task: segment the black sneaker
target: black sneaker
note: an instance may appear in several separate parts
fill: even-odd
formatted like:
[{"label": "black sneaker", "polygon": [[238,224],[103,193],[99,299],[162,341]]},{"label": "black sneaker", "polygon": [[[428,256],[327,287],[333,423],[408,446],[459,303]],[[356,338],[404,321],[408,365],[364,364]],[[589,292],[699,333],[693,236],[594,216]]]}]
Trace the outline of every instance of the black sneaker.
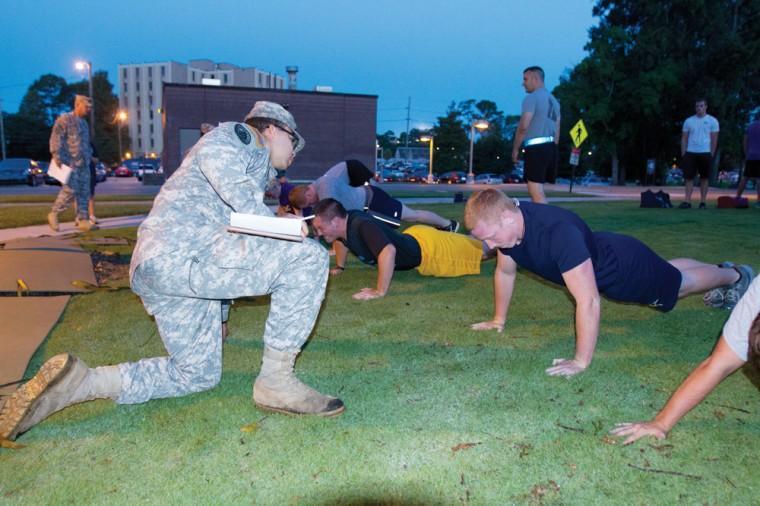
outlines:
[{"label": "black sneaker", "polygon": [[706,209],[706,204],[703,202],[701,202],[698,207],[700,209]]},{"label": "black sneaker", "polygon": [[679,209],[689,209],[692,207],[691,203],[687,202],[683,202],[679,205]]},{"label": "black sneaker", "polygon": [[449,224],[450,225],[439,228],[439,230],[455,233],[459,230],[459,225],[458,221],[452,219]]}]

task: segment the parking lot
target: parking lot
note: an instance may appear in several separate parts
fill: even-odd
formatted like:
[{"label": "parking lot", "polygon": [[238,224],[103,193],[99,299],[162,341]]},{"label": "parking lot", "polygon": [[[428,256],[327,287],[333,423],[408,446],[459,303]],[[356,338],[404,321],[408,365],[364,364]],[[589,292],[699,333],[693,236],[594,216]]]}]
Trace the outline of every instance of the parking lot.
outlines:
[{"label": "parking lot", "polygon": [[[105,182],[98,183],[95,191],[96,197],[99,195],[156,195],[161,187],[157,185],[144,185],[134,177],[108,177]],[[34,187],[21,184],[15,185],[0,185],[0,195],[44,195],[49,194],[54,195],[59,192],[61,186],[51,185],[41,185]]]}]

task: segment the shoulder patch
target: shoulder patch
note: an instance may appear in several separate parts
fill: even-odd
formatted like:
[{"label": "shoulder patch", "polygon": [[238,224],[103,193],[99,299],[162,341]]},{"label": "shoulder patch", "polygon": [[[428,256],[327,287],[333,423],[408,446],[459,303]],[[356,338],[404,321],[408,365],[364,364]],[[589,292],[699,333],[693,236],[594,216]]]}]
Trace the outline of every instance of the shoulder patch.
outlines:
[{"label": "shoulder patch", "polygon": [[234,128],[236,134],[242,143],[246,145],[250,144],[251,140],[251,135],[245,126],[239,123],[237,123]]}]

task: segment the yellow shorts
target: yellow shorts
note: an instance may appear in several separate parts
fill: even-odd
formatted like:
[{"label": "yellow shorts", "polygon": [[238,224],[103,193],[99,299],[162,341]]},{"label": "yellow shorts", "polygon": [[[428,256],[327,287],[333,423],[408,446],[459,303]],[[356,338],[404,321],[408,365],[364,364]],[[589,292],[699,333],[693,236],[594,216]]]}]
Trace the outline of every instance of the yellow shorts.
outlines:
[{"label": "yellow shorts", "polygon": [[481,242],[461,234],[446,232],[424,225],[415,225],[402,232],[415,238],[420,245],[422,260],[417,269],[420,275],[440,277],[455,277],[480,273],[480,266],[483,253]]}]

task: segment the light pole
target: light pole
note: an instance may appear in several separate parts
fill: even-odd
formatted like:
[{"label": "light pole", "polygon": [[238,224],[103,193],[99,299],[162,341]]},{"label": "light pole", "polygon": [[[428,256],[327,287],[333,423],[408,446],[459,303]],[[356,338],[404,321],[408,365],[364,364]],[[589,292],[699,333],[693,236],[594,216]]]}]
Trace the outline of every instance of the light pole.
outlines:
[{"label": "light pole", "polygon": [[91,102],[90,107],[90,141],[93,142],[95,134],[94,113],[94,98],[93,91],[92,68],[92,64],[88,61],[84,61],[80,60],[80,61],[75,62],[75,68],[80,71],[83,71],[86,67],[88,72],[89,90],[89,97]]},{"label": "light pole", "polygon": [[427,178],[427,184],[434,184],[433,169],[433,164],[434,142],[434,138],[431,134],[420,138],[420,142],[429,142],[429,172]]},{"label": "light pole", "polygon": [[118,143],[119,147],[120,163],[123,159],[122,143],[122,131],[123,125],[127,118],[127,112],[123,110],[118,110],[116,117],[117,121]]},{"label": "light pole", "polygon": [[470,137],[469,160],[469,171],[467,175],[467,183],[470,184],[474,183],[473,162],[473,152],[474,134],[476,128],[481,131],[486,129],[489,127],[489,123],[486,121],[481,119],[472,122],[471,127]]}]

